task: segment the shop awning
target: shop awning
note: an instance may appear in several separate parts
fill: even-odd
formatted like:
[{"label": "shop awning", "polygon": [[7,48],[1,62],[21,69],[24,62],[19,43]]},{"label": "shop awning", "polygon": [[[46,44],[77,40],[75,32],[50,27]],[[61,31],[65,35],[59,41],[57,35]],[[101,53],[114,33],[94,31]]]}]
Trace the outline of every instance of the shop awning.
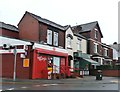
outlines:
[{"label": "shop awning", "polygon": [[91,59],[83,58],[84,60],[92,64],[93,65],[101,65],[99,63]]}]

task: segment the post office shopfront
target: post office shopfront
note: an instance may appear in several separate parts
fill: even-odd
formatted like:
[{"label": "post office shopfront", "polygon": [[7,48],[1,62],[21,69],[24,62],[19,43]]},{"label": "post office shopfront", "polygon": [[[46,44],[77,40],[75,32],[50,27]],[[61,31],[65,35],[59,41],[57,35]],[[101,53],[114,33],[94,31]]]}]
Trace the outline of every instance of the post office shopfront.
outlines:
[{"label": "post office shopfront", "polygon": [[40,78],[41,79],[47,79],[60,78],[61,75],[69,76],[68,61],[68,54],[66,50],[64,49],[53,47],[39,44],[35,44],[34,46],[33,63],[32,75],[32,79]]}]

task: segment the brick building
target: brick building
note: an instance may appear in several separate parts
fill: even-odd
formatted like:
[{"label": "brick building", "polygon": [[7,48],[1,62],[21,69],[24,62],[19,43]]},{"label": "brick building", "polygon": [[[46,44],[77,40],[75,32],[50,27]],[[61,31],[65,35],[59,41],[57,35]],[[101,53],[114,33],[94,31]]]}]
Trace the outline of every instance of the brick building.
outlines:
[{"label": "brick building", "polygon": [[26,11],[22,18],[18,24],[19,34],[19,38],[23,40],[31,41],[33,44],[31,52],[32,52],[32,58],[31,58],[33,62],[32,61],[33,68],[32,66],[33,71],[32,78],[47,78],[48,76],[48,72],[50,69],[50,76],[56,76],[58,77],[62,75],[69,76],[70,74],[68,67],[68,53],[65,49],[65,34],[66,28],[62,26],[51,21],[34,14]]},{"label": "brick building", "polygon": [[73,30],[78,31],[80,32],[78,33],[84,36],[88,39],[87,52],[87,53],[91,55],[92,59],[98,62],[100,62],[98,63],[102,65],[105,64],[111,64],[113,56],[112,56],[113,54],[112,49],[111,47],[107,45],[102,43],[101,40],[102,37],[103,39],[103,35],[101,31],[101,30],[97,21],[93,22],[88,23],[75,26],[73,26]]}]

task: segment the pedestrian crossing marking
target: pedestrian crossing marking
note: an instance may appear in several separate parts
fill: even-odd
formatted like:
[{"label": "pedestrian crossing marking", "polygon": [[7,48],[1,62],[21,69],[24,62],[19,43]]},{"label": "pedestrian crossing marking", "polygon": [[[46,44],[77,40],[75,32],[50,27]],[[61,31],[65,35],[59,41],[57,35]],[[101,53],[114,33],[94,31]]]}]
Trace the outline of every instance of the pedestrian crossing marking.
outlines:
[{"label": "pedestrian crossing marking", "polygon": [[54,86],[59,84],[44,84],[41,86]]},{"label": "pedestrian crossing marking", "polygon": [[28,87],[23,86],[25,87],[20,87],[24,89]]},{"label": "pedestrian crossing marking", "polygon": [[8,88],[10,89],[6,89],[9,90],[14,90],[14,88]]}]

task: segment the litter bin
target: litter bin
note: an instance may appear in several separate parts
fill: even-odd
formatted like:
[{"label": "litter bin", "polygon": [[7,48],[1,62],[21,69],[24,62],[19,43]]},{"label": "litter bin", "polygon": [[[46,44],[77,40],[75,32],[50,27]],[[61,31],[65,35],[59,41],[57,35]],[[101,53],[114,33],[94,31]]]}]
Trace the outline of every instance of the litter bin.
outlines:
[{"label": "litter bin", "polygon": [[102,80],[102,71],[100,70],[98,70],[96,76],[96,80]]}]

